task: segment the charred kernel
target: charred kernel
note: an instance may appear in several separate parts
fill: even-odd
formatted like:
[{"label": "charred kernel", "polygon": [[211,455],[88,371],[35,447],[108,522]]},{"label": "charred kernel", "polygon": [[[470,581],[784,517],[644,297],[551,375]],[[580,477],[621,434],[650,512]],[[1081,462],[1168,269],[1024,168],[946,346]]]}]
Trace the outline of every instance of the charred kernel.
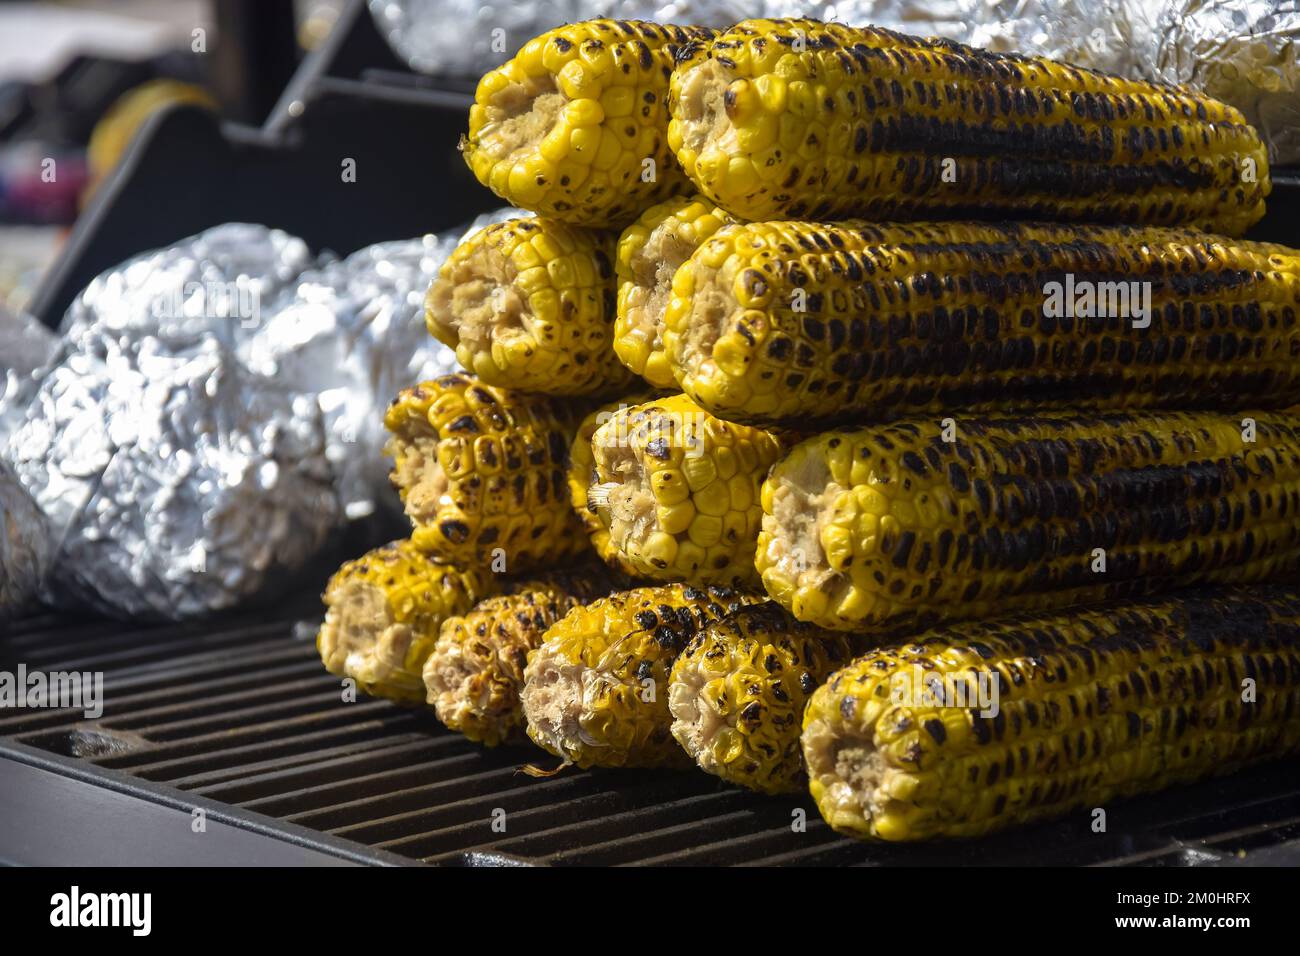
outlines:
[{"label": "charred kernel", "polygon": [[[478,84],[461,153],[477,179],[511,204],[578,225],[603,227],[627,225],[645,206],[684,190],[685,178],[661,132],[668,124],[667,98],[671,66],[679,49],[713,35],[704,28],[668,26],[646,31],[640,21],[592,20],[560,26],[524,45],[514,58],[486,74]],[[656,176],[642,177],[642,160],[653,161]],[[586,175],[563,178],[562,173],[581,168]],[[634,115],[641,130],[626,134]]]},{"label": "charred kernel", "polygon": [[466,375],[448,375],[402,392],[386,412],[384,423],[391,436],[385,451],[394,459],[393,480],[413,525],[412,544],[441,560],[488,564],[499,547],[512,571],[577,554],[587,543],[565,496],[557,498],[551,492],[551,470],[544,459],[524,461],[516,450],[555,447],[563,454],[577,426],[573,408],[545,397],[491,388]]},{"label": "charred kernel", "polygon": [[[363,557],[346,563],[330,580],[323,597],[327,612],[317,637],[317,648],[329,673],[352,678],[364,693],[411,703],[423,702],[424,696],[421,670],[434,645],[441,625],[448,617],[466,612],[476,601],[493,593],[499,587],[497,577],[484,568],[440,563],[416,548],[410,540],[401,540],[371,551]],[[410,634],[409,642],[397,660],[382,643],[386,632],[399,625]]]},{"label": "charred kernel", "polygon": [[[629,386],[632,376],[611,351],[616,286],[608,264],[615,252],[615,236],[549,219],[512,219],[488,225],[464,239],[442,265],[425,298],[425,321],[430,333],[453,350],[462,366],[475,372],[486,384],[526,391],[566,395],[589,394]],[[477,432],[478,424],[471,415],[450,423],[449,430]],[[584,350],[574,350],[579,341]]]},{"label": "charred kernel", "polygon": [[[887,641],[871,649],[813,693],[805,714],[802,746],[815,802],[834,829],[860,837],[893,840],[976,836],[1106,803],[1115,796],[1154,790],[1300,751],[1295,715],[1300,709],[1300,667],[1283,665],[1300,657],[1300,589],[1272,586],[1185,591],[1166,598],[1118,601],[1107,606],[954,624],[929,630],[901,645]],[[914,700],[882,708],[897,680],[922,669],[944,694],[989,678],[1019,661],[1034,662],[1022,687],[999,696],[997,716],[989,718],[968,709],[969,735],[953,735],[947,707]],[[1111,719],[1077,705],[1077,699],[1095,700],[1111,678],[1076,665],[1079,660],[1122,658],[1144,674],[1145,694]],[[1233,677],[1255,669],[1277,672],[1268,698],[1238,710],[1241,686]],[[1064,693],[1083,726],[1064,728],[1059,697]],[[1219,712],[1235,721],[1227,733],[1216,732],[1213,722]],[[927,734],[919,741],[906,733],[917,722]],[[1173,740],[1180,741],[1175,764],[1166,759]],[[969,650],[977,643],[993,653],[986,659]],[[991,803],[981,787],[997,794]]]},{"label": "charred kernel", "polygon": [[[1218,583],[1262,581],[1300,572],[1300,541],[1287,514],[1300,499],[1300,424],[1289,413],[1245,410],[1231,414],[1192,412],[963,418],[953,441],[944,441],[941,420],[901,418],[894,423],[828,432],[797,445],[770,470],[760,498],[765,512],[754,561],[768,593],[798,617],[829,629],[912,627],[1021,610],[1036,610]],[[1100,685],[1091,704],[1102,714],[1129,706],[1130,684]],[[1242,419],[1256,421],[1255,442],[1243,442]],[[1065,682],[1069,676],[1059,667],[1042,678]],[[985,658],[989,650],[975,642],[970,653]],[[1203,675],[1191,674],[1187,680],[1194,693]],[[1105,573],[1098,573],[1098,549],[1105,553]],[[1268,471],[1250,464],[1262,460],[1273,462]]]},{"label": "charred kernel", "polygon": [[[693,588],[696,598],[686,598],[683,584],[620,591],[574,609],[549,628],[541,645],[528,658],[521,700],[529,736],[546,750],[582,766],[681,766],[690,764],[668,731],[672,720],[664,687],[647,695],[645,681],[663,680],[683,647],[710,622],[763,599],[756,594],[736,592],[719,604],[717,596]],[[672,613],[658,613],[656,617],[677,619],[676,627],[662,626],[650,631],[639,625],[636,615],[650,607],[668,608]],[[598,695],[584,694],[580,687],[600,685],[605,690]]]},{"label": "charred kernel", "polygon": [[540,645],[544,632],[574,606],[609,591],[609,580],[598,567],[586,567],[572,573],[547,574],[510,584],[509,593],[482,600],[466,613],[445,619],[439,630],[436,642],[422,669],[428,702],[444,725],[488,746],[524,740],[523,716],[519,698],[528,652]]},{"label": "charred kernel", "polygon": [[[850,420],[880,420],[902,414],[995,410],[1011,402],[1022,408],[1223,407],[1223,403],[1283,405],[1300,401],[1300,329],[1293,324],[1261,336],[1254,350],[1237,344],[1244,306],[1282,308],[1300,282],[1300,254],[1273,244],[1218,240],[1187,228],[1008,223],[851,223],[763,222],[729,226],[678,267],[661,326],[665,384],[675,382],[705,409],[729,421],[808,428]],[[1107,314],[1075,319],[1064,314],[1065,274],[1099,289],[1116,288],[1115,301],[1098,307]],[[1149,290],[1151,327],[1140,334],[1123,316],[1123,296],[1144,297]],[[743,277],[762,271],[763,297],[752,298]],[[856,253],[872,279],[843,266],[846,249]],[[969,305],[972,295],[995,301],[978,308]],[[1171,323],[1157,318],[1172,312],[1180,318]]]},{"label": "charred kernel", "polygon": [[772,601],[743,608],[720,620],[707,624],[675,662],[671,672],[668,699],[674,737],[701,768],[728,781],[766,793],[796,792],[806,786],[798,745],[801,714],[809,695],[833,670],[846,664],[866,643],[797,622]]}]

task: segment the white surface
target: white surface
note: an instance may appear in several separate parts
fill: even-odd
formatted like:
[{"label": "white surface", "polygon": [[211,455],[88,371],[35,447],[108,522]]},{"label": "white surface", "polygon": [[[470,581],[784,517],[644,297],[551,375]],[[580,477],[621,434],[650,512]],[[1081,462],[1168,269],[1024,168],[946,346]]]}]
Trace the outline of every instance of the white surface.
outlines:
[{"label": "white surface", "polygon": [[[0,3],[0,80],[20,79],[34,81],[47,80],[77,54],[93,53],[131,59],[144,58],[181,43],[188,47],[192,30],[199,26],[209,29],[207,5],[199,0],[103,0],[97,3]],[[207,49],[212,50],[215,37],[209,32]]]}]

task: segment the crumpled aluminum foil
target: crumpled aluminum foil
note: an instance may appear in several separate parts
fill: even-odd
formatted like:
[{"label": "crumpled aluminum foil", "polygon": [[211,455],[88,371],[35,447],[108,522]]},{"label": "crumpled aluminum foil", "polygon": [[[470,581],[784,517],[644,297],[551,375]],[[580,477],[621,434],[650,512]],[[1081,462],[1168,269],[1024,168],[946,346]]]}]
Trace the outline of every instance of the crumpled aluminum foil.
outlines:
[{"label": "crumpled aluminum foil", "polygon": [[49,564],[51,548],[49,526],[43,514],[7,463],[0,459],[0,623],[20,612],[34,600]]},{"label": "crumpled aluminum foil", "polygon": [[[424,297],[441,264],[468,231],[463,225],[443,233],[367,246],[342,260],[304,273],[271,309],[269,318],[240,346],[239,355],[254,372],[271,377],[292,390],[317,395],[327,428],[328,454],[337,474],[339,491],[346,516],[355,521],[383,507],[400,516],[401,506],[387,479],[389,464],[382,451],[387,437],[382,426],[383,410],[402,388],[458,369],[454,352],[428,334],[424,319]],[[473,231],[493,221],[528,214],[508,208],[479,217],[468,229]]]},{"label": "crumpled aluminum foil", "polygon": [[181,619],[227,608],[259,593],[313,556],[337,522],[338,511],[319,408],[313,397],[294,394],[247,370],[217,338],[205,335],[179,348],[147,335],[119,353],[71,352],[46,375],[9,449],[15,472],[50,519],[57,546],[43,598],[61,607],[71,602],[124,618]]},{"label": "crumpled aluminum foil", "polygon": [[1270,162],[1277,165],[1300,164],[1300,3],[1295,0],[1166,0],[1159,21],[1155,67],[1158,78],[1188,86],[1236,106],[1260,132],[1269,148]]},{"label": "crumpled aluminum foil", "polygon": [[509,59],[528,39],[561,24],[599,17],[611,17],[721,27],[759,14],[748,12],[754,8],[740,0],[677,0],[667,3],[645,0],[537,0],[530,2],[469,0],[369,0],[369,8],[380,32],[400,57],[416,71],[450,77],[475,78]]},{"label": "crumpled aluminum foil", "polygon": [[100,274],[73,300],[60,325],[65,352],[90,351],[102,356],[111,351],[128,351],[151,339],[175,347],[191,345],[203,336],[214,336],[230,349],[257,333],[266,306],[308,268],[318,263],[304,241],[285,232],[254,224],[228,222],[164,248],[144,253]]},{"label": "crumpled aluminum foil", "polygon": [[22,420],[26,406],[34,393],[39,377],[54,359],[59,342],[50,331],[29,315],[12,313],[0,306],[0,454],[5,449],[8,437]]}]

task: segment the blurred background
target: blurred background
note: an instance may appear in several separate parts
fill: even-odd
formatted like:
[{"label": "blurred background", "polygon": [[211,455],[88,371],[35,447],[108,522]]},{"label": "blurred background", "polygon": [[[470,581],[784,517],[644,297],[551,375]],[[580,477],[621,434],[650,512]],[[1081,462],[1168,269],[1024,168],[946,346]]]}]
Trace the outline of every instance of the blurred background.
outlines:
[{"label": "blurred background", "polygon": [[59,0],[52,2],[0,2],[0,305],[15,313],[27,307],[43,274],[54,260],[69,229],[150,115],[178,104],[194,104],[237,122],[261,124],[305,53],[318,45],[334,24],[345,0],[215,2],[208,0]]}]

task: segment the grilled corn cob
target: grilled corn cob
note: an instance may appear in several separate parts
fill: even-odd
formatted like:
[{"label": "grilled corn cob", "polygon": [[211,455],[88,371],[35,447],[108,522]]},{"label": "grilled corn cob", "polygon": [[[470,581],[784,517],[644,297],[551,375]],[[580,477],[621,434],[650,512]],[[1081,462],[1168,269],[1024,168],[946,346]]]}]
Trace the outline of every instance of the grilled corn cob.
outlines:
[{"label": "grilled corn cob", "polygon": [[487,384],[558,395],[585,394],[631,384],[632,377],[611,350],[616,295],[612,261],[616,242],[613,235],[541,218],[520,218],[489,225],[462,241],[441,268],[426,298],[426,322],[431,335],[455,350],[459,362]]},{"label": "grilled corn cob", "polygon": [[1051,406],[1180,408],[1300,401],[1300,253],[1278,245],[1227,240],[1183,229],[971,223],[822,225],[786,221],[727,227],[703,245],[676,273],[664,325],[664,349],[681,388],[710,412],[728,420],[772,424],[932,410]]},{"label": "grilled corn cob", "polygon": [[573,608],[610,590],[609,578],[601,569],[593,567],[576,572],[552,575],[518,584],[514,592],[482,600],[466,613],[444,620],[435,647],[424,664],[423,677],[429,703],[446,726],[488,746],[524,741],[523,716],[519,698],[528,653],[539,645],[544,632]]},{"label": "grilled corn cob", "polygon": [[396,463],[391,478],[415,527],[411,538],[416,546],[446,561],[491,562],[494,571],[517,571],[584,551],[587,539],[569,505],[566,478],[567,453],[581,408],[544,398],[488,387],[465,375],[447,375],[403,391],[387,410],[384,424],[392,435],[386,450]]},{"label": "grilled corn cob", "polygon": [[441,623],[449,616],[464,613],[476,602],[497,589],[496,577],[484,569],[440,563],[404,538],[344,564],[329,582],[323,597],[327,610],[317,637],[317,649],[328,672],[353,679],[364,693],[416,704],[425,698],[421,669],[438,636]]},{"label": "grilled corn cob", "polygon": [[778,438],[769,432],[711,417],[682,394],[619,410],[593,434],[594,472],[586,499],[608,532],[610,544],[639,575],[656,580],[730,584],[757,583],[753,557],[761,518],[758,496],[761,483],[783,449]]},{"label": "grilled corn cob", "polygon": [[601,560],[616,570],[632,577],[639,572],[611,543],[609,531],[601,519],[594,504],[588,500],[588,487],[597,481],[592,444],[592,438],[597,428],[612,418],[617,410],[645,403],[654,397],[654,393],[648,390],[630,394],[617,401],[602,406],[587,416],[579,426],[569,454],[568,479],[571,505],[587,533],[592,546]]},{"label": "grilled corn cob", "polygon": [[793,620],[777,603],[767,602],[746,607],[698,632],[676,660],[671,671],[668,704],[673,720],[670,732],[702,769],[733,783],[769,794],[799,791],[807,784],[799,741],[803,711],[810,694],[833,671],[853,659],[856,643],[853,639]]},{"label": "grilled corn cob", "polygon": [[668,77],[676,50],[688,41],[707,38],[713,31],[639,21],[598,19],[559,27],[528,41],[514,58],[481,78],[470,113],[468,136],[460,144],[466,160],[477,179],[511,204],[554,218],[590,226],[612,226],[628,224],[644,206],[685,189],[685,180],[666,141]]},{"label": "grilled corn cob", "polygon": [[664,352],[662,336],[665,310],[671,290],[674,273],[696,248],[723,226],[735,221],[729,215],[698,194],[673,198],[651,206],[621,234],[616,251],[617,307],[613,347],[617,357],[630,369],[655,387],[676,390],[676,384]]},{"label": "grilled corn cob", "polygon": [[1179,595],[1160,600],[1129,601],[1061,613],[951,625],[870,652],[834,675],[814,693],[805,714],[802,742],[813,797],[828,824],[845,834],[894,841],[973,836],[1105,804],[1110,800],[1218,774],[1300,749],[1300,597],[1294,588],[1255,588]]},{"label": "grilled corn cob", "polygon": [[682,51],[671,79],[669,143],[688,175],[704,194],[735,215],[746,220],[866,218],[1010,218],[1190,225],[1238,236],[1261,217],[1270,187],[1266,151],[1258,135],[1237,109],[1185,89],[1114,77],[1040,58],[993,53],[947,41],[806,20],[749,20]]},{"label": "grilled corn cob", "polygon": [[1136,596],[1193,584],[1262,582],[1300,569],[1300,425],[1292,412],[1227,414],[1168,412],[1096,417],[971,418],[947,423],[907,419],[887,426],[829,432],[801,444],[774,467],[762,490],[763,522],[755,560],[768,592],[798,618],[840,631],[891,625],[914,626],[1018,610],[1039,610],[1108,598]]},{"label": "grilled corn cob", "polygon": [[686,585],[635,588],[575,608],[546,632],[543,643],[529,655],[522,700],[529,736],[544,749],[580,767],[688,766],[690,762],[672,738],[667,700],[668,673],[676,656],[701,627],[747,604],[764,600],[757,594],[722,588],[697,588]]}]

